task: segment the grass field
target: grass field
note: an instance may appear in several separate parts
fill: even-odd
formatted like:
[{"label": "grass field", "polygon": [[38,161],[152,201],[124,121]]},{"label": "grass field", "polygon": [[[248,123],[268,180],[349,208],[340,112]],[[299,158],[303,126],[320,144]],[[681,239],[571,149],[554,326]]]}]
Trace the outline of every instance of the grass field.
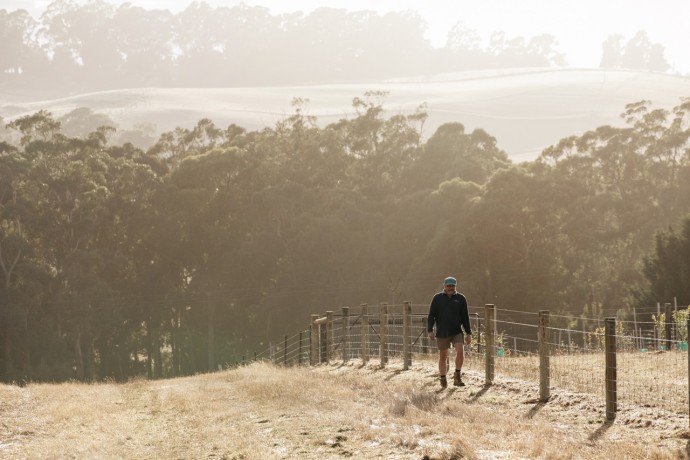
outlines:
[{"label": "grass field", "polygon": [[607,423],[601,401],[597,396],[554,388],[549,403],[538,403],[538,384],[513,377],[497,376],[494,386],[484,387],[483,374],[470,365],[465,373],[466,387],[439,390],[434,359],[415,362],[409,371],[401,371],[401,363],[394,360],[383,370],[374,362],[364,365],[358,361],[317,366],[282,368],[261,362],[213,374],[158,381],[137,380],[124,384],[29,384],[23,387],[0,385],[0,458],[117,458],[150,459],[188,458],[227,459],[325,459],[348,458],[412,459],[507,459],[528,458],[557,459],[665,459],[688,458],[687,417],[656,409],[623,405],[614,423]]},{"label": "grass field", "polygon": [[159,133],[179,127],[192,128],[201,118],[209,118],[222,128],[234,123],[250,130],[270,127],[293,112],[291,101],[296,97],[309,99],[308,113],[317,117],[321,125],[354,116],[351,101],[369,91],[389,91],[384,103],[389,115],[414,112],[421,104],[426,104],[429,115],[423,134],[428,137],[444,122],[462,122],[468,131],[480,128],[497,138],[498,144],[514,162],[534,160],[543,149],[570,135],[576,135],[603,125],[621,125],[620,115],[627,104],[645,99],[652,101],[655,108],[670,109],[680,103],[680,98],[690,96],[690,78],[632,71],[547,69],[507,70],[435,75],[391,81],[353,84],[201,89],[180,88],[176,89],[142,88],[73,95],[58,99],[40,100],[25,94],[0,94],[0,116],[8,120],[44,109],[59,117],[76,108],[87,107],[110,116],[123,129],[130,129],[140,123],[154,123]]}]

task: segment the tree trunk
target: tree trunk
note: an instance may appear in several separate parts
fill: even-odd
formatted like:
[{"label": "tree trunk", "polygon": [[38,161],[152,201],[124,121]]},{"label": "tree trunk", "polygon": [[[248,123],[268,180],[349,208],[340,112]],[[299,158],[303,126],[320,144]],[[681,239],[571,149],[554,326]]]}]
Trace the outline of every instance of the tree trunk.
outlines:
[{"label": "tree trunk", "polygon": [[21,325],[20,331],[21,337],[20,344],[21,342],[21,370],[25,373],[30,369],[31,365],[30,360],[31,360],[29,339],[28,332],[28,319],[29,313],[27,308],[20,308],[19,313],[19,322]]},{"label": "tree trunk", "polygon": [[214,325],[215,321],[215,302],[208,298],[208,371],[213,372],[215,369],[215,329]]},{"label": "tree trunk", "polygon": [[155,331],[154,340],[154,354],[155,358],[154,363],[154,378],[159,379],[163,378],[163,364],[160,340],[161,336],[160,329],[157,324]]},{"label": "tree trunk", "polygon": [[147,325],[147,351],[148,357],[147,361],[148,379],[157,379],[162,378],[162,360],[160,342],[160,327],[158,321],[152,318],[149,321]]},{"label": "tree trunk", "polygon": [[92,381],[95,379],[94,360],[94,353],[93,340],[90,333],[85,335],[85,342],[84,347],[85,351],[84,368],[84,376],[87,381]]},{"label": "tree trunk", "polygon": [[81,334],[77,332],[74,342],[75,377],[75,378],[80,381],[84,381],[84,369],[82,353]]},{"label": "tree trunk", "polygon": [[150,319],[147,325],[147,333],[146,342],[147,356],[146,360],[147,378],[150,380],[154,378],[153,369],[153,343],[151,322]]},{"label": "tree trunk", "polygon": [[176,315],[173,324],[171,337],[172,355],[172,376],[180,376],[181,374],[181,309],[177,308]]}]

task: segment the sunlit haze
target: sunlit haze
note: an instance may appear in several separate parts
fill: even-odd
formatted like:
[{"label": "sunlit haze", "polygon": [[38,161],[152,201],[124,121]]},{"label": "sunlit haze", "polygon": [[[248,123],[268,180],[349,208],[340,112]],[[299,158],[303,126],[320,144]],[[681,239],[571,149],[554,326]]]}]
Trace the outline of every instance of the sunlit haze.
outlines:
[{"label": "sunlit haze", "polygon": [[[251,0],[237,1],[207,0],[208,4],[214,6],[232,6],[242,4],[267,7],[274,14],[298,11],[309,12],[319,7],[341,8],[351,10],[374,10],[380,13],[396,10],[417,10],[429,24],[428,37],[434,45],[444,46],[448,30],[460,20],[468,28],[477,30],[483,40],[487,41],[492,32],[503,31],[509,37],[521,36],[527,38],[543,34],[552,34],[558,41],[560,51],[564,53],[570,68],[598,68],[602,50],[602,42],[610,35],[618,34],[628,39],[641,30],[646,31],[651,42],[662,44],[671,72],[690,74],[690,53],[685,49],[690,40],[690,29],[686,23],[690,13],[690,2],[679,0],[661,0],[653,2],[645,0],[582,0],[577,2],[560,0],[504,0],[472,1],[460,0],[446,1],[392,0],[304,0],[287,2],[282,0]],[[128,3],[148,9],[168,9],[176,12],[184,9],[192,2],[180,0],[133,0]],[[23,8],[38,17],[50,2],[26,0],[4,0],[1,7],[10,10]]]}]

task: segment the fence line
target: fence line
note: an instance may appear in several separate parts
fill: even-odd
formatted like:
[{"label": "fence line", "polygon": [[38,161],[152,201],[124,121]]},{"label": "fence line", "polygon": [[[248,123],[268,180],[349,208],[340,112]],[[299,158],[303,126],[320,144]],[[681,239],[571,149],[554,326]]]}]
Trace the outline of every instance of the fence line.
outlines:
[{"label": "fence line", "polygon": [[[484,372],[485,385],[492,385],[497,375],[539,381],[540,401],[549,401],[551,388],[555,387],[597,395],[605,399],[607,420],[614,419],[620,402],[653,406],[681,414],[690,414],[690,358],[687,339],[690,335],[690,316],[687,309],[671,310],[667,303],[663,313],[653,317],[654,321],[620,321],[615,318],[574,318],[542,311],[537,313],[498,309],[488,303],[483,308],[470,306],[470,316],[475,340],[466,349],[465,368]],[[353,308],[343,307],[340,312],[328,311],[322,315],[313,314],[308,328],[290,337],[285,336],[253,359],[267,359],[277,364],[294,366],[318,365],[336,360],[344,362],[359,358],[364,364],[377,355],[381,367],[387,366],[392,358],[401,360],[404,371],[410,367],[414,359],[428,359],[438,352],[427,336],[427,306],[405,302],[399,305],[380,304],[376,305],[360,304],[358,314]],[[531,317],[533,322],[511,320],[523,315]],[[582,327],[576,329],[569,326],[581,320]],[[554,324],[566,322],[566,327]],[[594,327],[586,328],[587,321]]]}]

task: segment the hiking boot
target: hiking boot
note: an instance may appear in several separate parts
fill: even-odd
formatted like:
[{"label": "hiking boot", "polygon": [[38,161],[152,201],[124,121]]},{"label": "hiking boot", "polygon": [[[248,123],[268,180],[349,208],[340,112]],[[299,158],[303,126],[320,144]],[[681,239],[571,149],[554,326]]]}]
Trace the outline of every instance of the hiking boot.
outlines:
[{"label": "hiking boot", "polygon": [[460,371],[455,371],[454,374],[453,382],[454,386],[461,386],[459,387],[465,386],[461,379]]},{"label": "hiking boot", "polygon": [[447,388],[447,380],[445,375],[441,375],[443,376],[440,376],[440,380],[441,388],[443,389]]}]

